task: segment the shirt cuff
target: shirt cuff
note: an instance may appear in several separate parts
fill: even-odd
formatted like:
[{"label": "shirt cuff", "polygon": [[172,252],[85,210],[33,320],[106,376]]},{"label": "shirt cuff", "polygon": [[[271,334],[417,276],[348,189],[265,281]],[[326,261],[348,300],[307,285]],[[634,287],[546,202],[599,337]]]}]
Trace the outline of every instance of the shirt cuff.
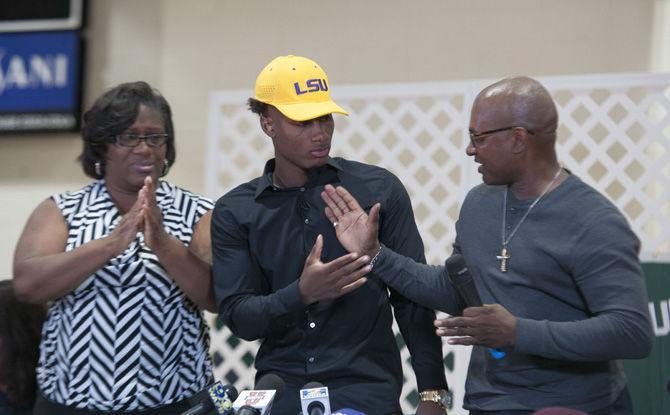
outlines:
[{"label": "shirt cuff", "polygon": [[300,280],[297,280],[292,283],[284,288],[278,291],[279,299],[285,310],[291,313],[296,312],[302,311],[306,309],[306,305],[302,303],[301,297],[298,284]]}]

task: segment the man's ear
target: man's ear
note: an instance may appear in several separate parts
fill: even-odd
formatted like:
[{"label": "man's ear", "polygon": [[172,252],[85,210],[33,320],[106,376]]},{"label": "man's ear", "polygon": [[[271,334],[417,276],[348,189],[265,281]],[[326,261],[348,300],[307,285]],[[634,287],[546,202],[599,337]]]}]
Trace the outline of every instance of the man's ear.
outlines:
[{"label": "man's ear", "polygon": [[274,131],[273,120],[269,117],[265,115],[260,115],[260,124],[262,129],[265,133],[267,135],[271,138],[274,138]]},{"label": "man's ear", "polygon": [[513,139],[512,148],[512,154],[518,154],[523,153],[527,148],[529,144],[528,141],[531,138],[526,129],[521,128],[517,128],[512,131],[512,141]]}]

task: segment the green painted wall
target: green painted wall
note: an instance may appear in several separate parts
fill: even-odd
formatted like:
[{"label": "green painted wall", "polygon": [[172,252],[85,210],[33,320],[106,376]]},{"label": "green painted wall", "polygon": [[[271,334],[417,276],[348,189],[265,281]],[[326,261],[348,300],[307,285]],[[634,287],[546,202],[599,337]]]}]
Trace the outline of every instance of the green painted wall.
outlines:
[{"label": "green painted wall", "polygon": [[642,265],[647,279],[647,287],[651,305],[653,305],[652,323],[654,324],[656,335],[650,356],[645,359],[637,360],[627,360],[623,362],[633,400],[636,415],[665,415],[670,414],[670,308],[670,263],[647,263]]}]

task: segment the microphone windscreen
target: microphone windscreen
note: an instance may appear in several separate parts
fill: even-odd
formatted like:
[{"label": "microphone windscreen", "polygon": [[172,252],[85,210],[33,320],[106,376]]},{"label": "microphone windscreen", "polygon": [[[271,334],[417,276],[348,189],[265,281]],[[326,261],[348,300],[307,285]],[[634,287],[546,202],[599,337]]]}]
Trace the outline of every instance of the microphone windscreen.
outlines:
[{"label": "microphone windscreen", "polygon": [[259,379],[254,388],[256,390],[276,390],[275,399],[279,399],[283,392],[285,387],[285,383],[282,378],[275,374],[271,373],[263,376]]},{"label": "microphone windscreen", "polygon": [[239,394],[236,388],[232,385],[225,385],[224,388],[226,394],[231,401],[233,401],[237,398]]},{"label": "microphone windscreen", "polygon": [[260,415],[261,411],[258,409],[251,406],[243,406],[235,413],[238,415]]}]

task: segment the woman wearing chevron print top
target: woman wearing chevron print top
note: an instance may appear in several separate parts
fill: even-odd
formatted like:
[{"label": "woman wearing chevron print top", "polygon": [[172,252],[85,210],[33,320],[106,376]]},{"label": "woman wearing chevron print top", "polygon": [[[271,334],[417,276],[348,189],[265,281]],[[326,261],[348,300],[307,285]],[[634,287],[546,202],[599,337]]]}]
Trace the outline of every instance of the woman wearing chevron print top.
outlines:
[{"label": "woman wearing chevron print top", "polygon": [[34,414],[141,413],[157,414],[178,413],[189,408],[185,401],[213,380],[208,352],[209,336],[200,310],[214,310],[210,271],[210,245],[209,228],[212,202],[161,180],[175,159],[174,134],[170,108],[165,99],[143,81],[119,85],[101,96],[84,116],[81,162],[85,173],[97,180],[82,189],[57,195],[41,203],[31,215],[17,245],[14,260],[14,286],[18,297],[31,302],[51,302],[44,329],[37,377],[40,390]]}]

